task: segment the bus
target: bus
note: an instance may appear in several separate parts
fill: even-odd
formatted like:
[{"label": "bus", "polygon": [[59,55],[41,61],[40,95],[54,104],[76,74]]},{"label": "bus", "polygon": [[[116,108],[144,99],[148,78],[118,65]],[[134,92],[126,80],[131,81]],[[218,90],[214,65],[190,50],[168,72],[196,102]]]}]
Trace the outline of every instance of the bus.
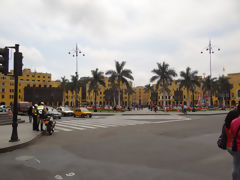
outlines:
[{"label": "bus", "polygon": [[32,103],[25,101],[21,101],[19,102],[18,103],[18,114],[27,114],[30,107],[31,105],[32,107]]}]

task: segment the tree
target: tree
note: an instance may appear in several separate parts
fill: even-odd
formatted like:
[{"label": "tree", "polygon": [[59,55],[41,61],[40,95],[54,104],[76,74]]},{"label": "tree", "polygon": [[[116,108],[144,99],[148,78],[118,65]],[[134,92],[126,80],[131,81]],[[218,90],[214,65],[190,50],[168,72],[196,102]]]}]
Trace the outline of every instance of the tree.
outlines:
[{"label": "tree", "polygon": [[97,67],[96,70],[92,70],[91,73],[92,73],[92,77],[89,80],[89,88],[88,92],[89,94],[92,90],[94,93],[94,102],[95,106],[94,109],[95,107],[94,111],[97,111],[96,106],[96,101],[98,93],[99,88],[99,84],[100,85],[105,87],[104,77],[104,73],[100,71],[99,72]]},{"label": "tree", "polygon": [[158,93],[157,92],[154,88],[155,87],[150,85],[152,84],[147,84],[149,85],[145,85],[144,90],[145,93],[151,92],[150,93],[151,96],[150,97],[151,103],[156,104],[157,104]]},{"label": "tree", "polygon": [[128,96],[127,106],[129,106],[130,99],[130,95],[134,94],[135,93],[136,93],[130,85],[129,88],[128,86],[125,92],[129,95]]},{"label": "tree", "polygon": [[68,78],[67,80],[65,76],[64,76],[62,77],[61,78],[61,82],[60,80],[61,84],[60,86],[63,90],[63,100],[62,104],[64,107],[65,103],[65,98],[64,94],[67,89],[69,81]]},{"label": "tree", "polygon": [[[195,87],[198,86],[199,88],[200,84],[197,74],[198,74],[198,71],[195,71],[191,72],[191,68],[187,66],[186,71],[182,71],[180,72],[180,76],[183,78],[176,81],[179,83],[180,90],[183,86],[184,87],[187,89],[187,105],[189,108],[190,104],[189,93],[191,89],[193,96],[194,96]],[[193,101],[193,105],[194,107],[194,103]],[[194,102],[194,99],[193,100]]]},{"label": "tree", "polygon": [[217,89],[216,78],[211,78],[211,76],[207,76],[203,81],[202,84],[203,82],[202,88],[204,93],[208,92],[206,93],[208,93],[209,106],[213,105],[212,104],[212,95],[215,94]]},{"label": "tree", "polygon": [[75,106],[78,107],[78,94],[80,90],[80,84],[78,75],[76,74],[77,75],[72,75],[71,78],[71,80],[68,86],[69,90],[70,90],[75,93]]},{"label": "tree", "polygon": [[128,79],[133,80],[134,80],[133,76],[132,75],[132,71],[129,69],[124,69],[124,67],[126,63],[127,62],[123,61],[120,63],[117,61],[115,61],[115,66],[116,70],[110,70],[106,72],[106,75],[110,75],[110,80],[113,81],[111,82],[116,81],[118,90],[118,105],[120,106],[121,104],[120,99],[121,101],[120,95],[121,97],[121,91],[120,87],[125,84],[127,88],[130,86],[128,80]]},{"label": "tree", "polygon": [[225,99],[227,96],[227,95],[233,87],[233,85],[229,83],[229,78],[228,78],[223,75],[219,77],[217,81],[217,91],[218,95],[222,100],[222,106],[225,106]]},{"label": "tree", "polygon": [[163,92],[164,98],[164,102],[163,106],[166,106],[166,98],[165,100],[166,93],[169,93],[169,87],[168,89],[169,83],[173,81],[173,77],[177,76],[175,70],[171,69],[169,69],[169,64],[168,64],[164,62],[161,64],[162,63],[157,63],[157,69],[153,69],[152,71],[155,75],[151,77],[150,82],[153,82],[157,80],[157,84],[156,87],[157,91],[161,86],[161,91]]}]

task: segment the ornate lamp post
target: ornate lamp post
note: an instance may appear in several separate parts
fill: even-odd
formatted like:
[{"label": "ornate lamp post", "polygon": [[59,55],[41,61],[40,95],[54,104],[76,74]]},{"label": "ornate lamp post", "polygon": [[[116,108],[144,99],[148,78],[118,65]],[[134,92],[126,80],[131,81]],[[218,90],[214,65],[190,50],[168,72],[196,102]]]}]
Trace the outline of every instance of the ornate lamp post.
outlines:
[{"label": "ornate lamp post", "polygon": [[[209,44],[207,48],[205,50],[209,52],[210,58],[210,77],[212,77],[212,67],[211,60],[212,62],[211,55],[212,54],[216,53],[215,52],[211,43],[211,40],[209,40]],[[220,51],[220,48],[217,48],[218,51]],[[201,51],[201,54],[203,54],[203,51]]]},{"label": "ornate lamp post", "polygon": [[[212,76],[212,67],[211,60],[212,62],[211,55],[215,53],[214,49],[212,45],[211,40],[209,40],[209,45],[208,46],[205,50],[209,52],[210,60],[210,79]],[[213,105],[212,104],[212,99],[211,90],[209,90],[210,95],[209,98],[210,96],[209,102],[209,106]],[[220,48],[217,48],[218,51],[220,51]],[[203,52],[204,51],[201,51],[201,55]]]},{"label": "ornate lamp post", "polygon": [[[85,56],[85,54],[81,52],[80,48],[79,50],[77,43],[76,46],[76,48],[71,51],[68,52],[68,54],[72,54],[72,56],[76,58],[76,73],[75,71],[76,76],[76,80],[78,81],[78,77],[79,79],[78,74],[78,57],[81,53],[82,56]],[[78,87],[77,89],[77,85],[76,83],[75,96],[75,106],[78,107],[78,95],[77,91]]]}]

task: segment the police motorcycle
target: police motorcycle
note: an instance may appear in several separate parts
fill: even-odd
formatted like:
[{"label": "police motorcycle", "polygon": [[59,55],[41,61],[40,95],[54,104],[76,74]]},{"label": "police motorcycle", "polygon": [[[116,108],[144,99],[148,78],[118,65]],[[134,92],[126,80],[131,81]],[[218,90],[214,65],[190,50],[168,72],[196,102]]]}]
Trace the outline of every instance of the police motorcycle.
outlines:
[{"label": "police motorcycle", "polygon": [[46,116],[43,121],[46,127],[46,131],[47,131],[49,135],[52,135],[54,131],[54,128],[56,124],[56,121],[53,119],[54,118],[49,115],[46,115]]},{"label": "police motorcycle", "polygon": [[48,109],[43,106],[44,104],[45,103],[41,103],[40,107],[39,105],[38,108],[39,117],[43,124],[45,124],[46,129],[46,133],[47,131],[49,135],[53,135],[52,134],[54,131],[54,129],[56,122],[48,113]]}]

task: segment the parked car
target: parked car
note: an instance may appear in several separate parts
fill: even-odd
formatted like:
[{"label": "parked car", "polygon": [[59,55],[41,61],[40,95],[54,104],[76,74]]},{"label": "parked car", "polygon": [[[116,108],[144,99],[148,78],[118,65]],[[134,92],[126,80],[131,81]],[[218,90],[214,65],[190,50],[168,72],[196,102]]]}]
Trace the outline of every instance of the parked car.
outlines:
[{"label": "parked car", "polygon": [[52,119],[61,119],[62,115],[62,113],[58,112],[55,108],[51,107],[47,107],[48,109],[48,114],[52,117],[54,118]]},{"label": "parked car", "polygon": [[57,110],[58,112],[62,113],[62,116],[73,116],[74,112],[68,107],[58,107]]},{"label": "parked car", "polygon": [[91,118],[92,116],[92,114],[88,109],[84,108],[78,108],[80,109],[75,109],[74,112],[74,117],[87,117]]}]

